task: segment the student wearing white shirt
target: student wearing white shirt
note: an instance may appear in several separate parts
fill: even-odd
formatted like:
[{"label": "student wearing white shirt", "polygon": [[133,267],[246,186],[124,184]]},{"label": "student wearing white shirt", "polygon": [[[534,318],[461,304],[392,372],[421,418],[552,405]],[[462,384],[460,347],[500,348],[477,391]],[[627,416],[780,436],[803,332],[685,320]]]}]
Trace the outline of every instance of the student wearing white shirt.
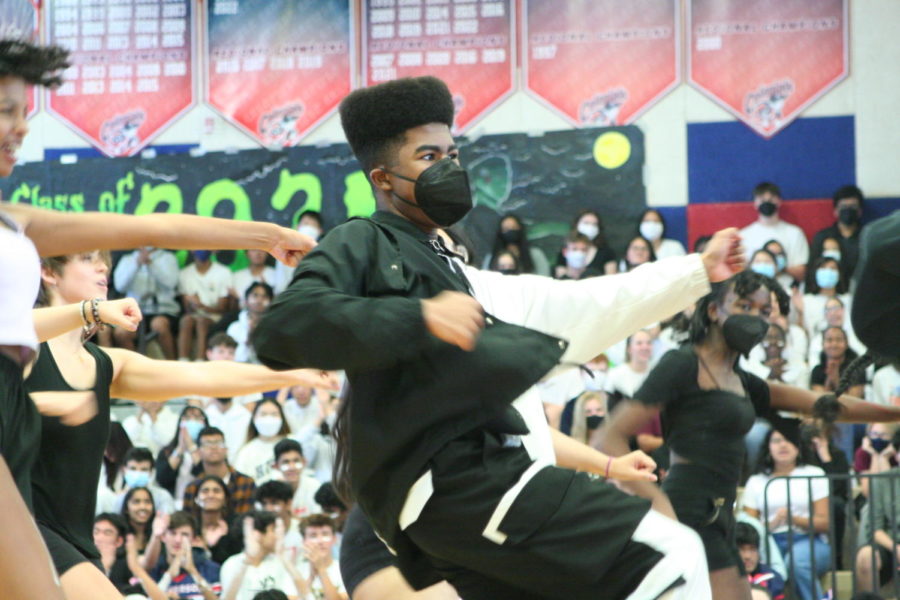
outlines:
[{"label": "student wearing white shirt", "polygon": [[647,208],[643,213],[639,221],[639,233],[652,244],[655,256],[659,259],[675,256],[683,256],[686,254],[684,246],[676,240],[665,237],[666,229],[666,224],[664,219],[659,211],[652,208]]},{"label": "student wearing white shirt", "polygon": [[222,566],[220,575],[222,586],[221,600],[252,600],[257,593],[267,590],[276,589],[283,591],[289,598],[295,600],[307,596],[298,594],[297,582],[302,585],[304,581],[284,552],[279,553],[275,552],[284,534],[283,526],[274,513],[255,511],[247,514],[244,520],[244,552],[231,556]]},{"label": "student wearing white shirt", "polygon": [[277,282],[276,268],[265,265],[268,258],[267,253],[257,250],[247,250],[246,254],[250,264],[247,268],[236,271],[232,274],[234,295],[240,303],[242,308],[244,307],[246,293],[250,285],[255,282],[260,282],[265,283],[274,288]]},{"label": "student wearing white shirt", "polygon": [[605,390],[610,396],[607,409],[611,413],[618,401],[627,398],[632,398],[649,374],[653,349],[653,341],[650,333],[645,330],[640,330],[627,339],[626,362],[611,369],[606,377]]},{"label": "student wearing white shirt", "polygon": [[781,189],[773,183],[763,182],[755,187],[753,193],[754,205],[759,214],[758,220],[740,230],[748,260],[756,250],[763,247],[769,240],[776,239],[782,246],[786,253],[788,262],[786,270],[795,280],[802,281],[805,273],[805,266],[809,257],[809,246],[805,235],[800,228],[780,219],[778,214],[782,201]]},{"label": "student wearing white shirt", "polygon": [[898,369],[900,362],[895,361],[894,363],[885,366],[875,372],[872,383],[873,397],[873,401],[880,404],[889,405],[900,405],[900,369]]},{"label": "student wearing white shirt", "polygon": [[301,445],[295,440],[287,438],[277,444],[274,451],[275,461],[272,477],[275,478],[279,477],[290,486],[292,493],[291,510],[294,516],[298,518],[321,512],[322,508],[315,500],[315,495],[322,483],[307,472],[305,460]]},{"label": "student wearing white shirt", "polygon": [[338,561],[334,559],[332,551],[337,540],[334,521],[325,514],[315,514],[301,520],[300,529],[304,539],[305,559],[300,566],[300,573],[304,577],[313,597],[325,600],[348,600],[349,596],[344,589]]},{"label": "student wearing white shirt", "polygon": [[[166,358],[170,360],[175,359],[175,346],[174,331],[181,308],[176,299],[176,289],[179,279],[179,271],[177,259],[173,252],[160,249],[149,246],[145,246],[121,257],[114,271],[113,280],[116,288],[128,297],[135,299],[139,305],[150,330],[158,334],[158,340]],[[124,328],[117,328],[112,332],[118,347],[134,350],[137,333],[129,331]]]},{"label": "student wearing white shirt", "polygon": [[866,350],[853,331],[849,316],[843,301],[839,296],[835,295],[827,299],[824,305],[824,321],[819,323],[819,330],[810,336],[807,362],[811,365],[819,364],[823,348],[822,339],[823,328],[832,327],[839,327],[845,332],[850,348],[859,355],[865,354]]},{"label": "student wearing white shirt", "polygon": [[263,398],[253,409],[251,422],[247,434],[247,441],[239,450],[235,458],[234,467],[239,471],[257,480],[265,479],[274,464],[274,449],[277,443],[287,437],[291,431],[280,404],[271,398]]},{"label": "student wearing white shirt", "polygon": [[284,481],[271,480],[258,485],[254,495],[255,502],[262,510],[273,513],[284,523],[284,531],[283,546],[286,552],[286,557],[296,565],[302,559],[304,552],[304,543],[303,536],[300,531],[300,518],[295,516],[292,509],[293,491],[290,485]]},{"label": "student wearing white shirt", "polygon": [[179,359],[190,359],[194,338],[196,332],[197,352],[196,356],[203,357],[206,351],[206,340],[211,325],[218,321],[227,308],[232,285],[232,276],[227,267],[211,261],[211,252],[207,250],[192,250],[194,262],[186,266],[179,275],[178,290],[182,297],[184,312],[179,325],[178,348]]},{"label": "student wearing white shirt", "polygon": [[792,300],[797,313],[797,317],[811,339],[822,332],[828,326],[825,309],[827,301],[831,298],[836,297],[840,299],[847,313],[850,309],[851,297],[848,293],[849,284],[841,272],[837,261],[829,257],[819,258],[814,264],[815,272],[804,295],[799,302],[795,295]]},{"label": "student wearing white shirt", "polygon": [[[320,213],[313,210],[307,210],[302,212],[298,220],[297,229],[298,232],[308,236],[317,241],[321,238],[324,230]],[[293,275],[294,269],[279,262],[275,267],[276,274],[275,275],[276,283],[272,284],[276,294],[284,290],[290,282]]]},{"label": "student wearing white shirt", "polygon": [[103,492],[98,494],[97,509],[97,514],[105,512],[120,512],[126,495],[129,490],[140,487],[145,488],[151,493],[156,511],[167,514],[172,514],[175,510],[175,503],[173,497],[168,491],[157,484],[153,467],[155,458],[147,448],[133,447],[125,454],[123,476],[124,488],[117,494],[113,492],[106,486],[101,486]]},{"label": "student wearing white shirt", "polygon": [[122,421],[122,425],[132,443],[136,447],[147,447],[154,455],[173,438],[177,427],[178,415],[165,404],[157,402],[145,402],[137,401],[133,403],[138,407],[138,411],[134,414],[128,416]]},{"label": "student wearing white shirt", "polygon": [[230,324],[227,329],[227,334],[236,342],[235,359],[239,362],[259,363],[250,340],[250,335],[258,319],[274,298],[274,292],[271,286],[264,282],[252,282],[245,292],[243,297],[244,309],[239,312],[238,319]]}]

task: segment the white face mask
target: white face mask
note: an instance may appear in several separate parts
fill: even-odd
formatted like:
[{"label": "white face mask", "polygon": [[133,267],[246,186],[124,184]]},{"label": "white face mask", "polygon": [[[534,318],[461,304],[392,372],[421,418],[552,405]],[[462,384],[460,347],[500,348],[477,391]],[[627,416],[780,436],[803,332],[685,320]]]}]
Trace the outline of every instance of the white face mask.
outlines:
[{"label": "white face mask", "polygon": [[578,232],[592,240],[596,238],[599,233],[599,226],[592,223],[579,223],[576,228]]},{"label": "white face mask", "polygon": [[836,261],[840,262],[841,258],[841,250],[824,250],[822,253],[822,257],[827,257],[832,258]]},{"label": "white face mask", "polygon": [[282,419],[277,416],[257,416],[253,421],[258,432],[261,436],[268,437],[272,437],[277,435],[282,426]]},{"label": "white face mask", "polygon": [[592,377],[582,371],[582,378],[586,390],[591,391],[603,391],[607,373],[605,371],[595,370],[591,370]]},{"label": "white face mask", "polygon": [[579,250],[568,250],[565,256],[568,266],[574,269],[580,269],[585,267],[587,255],[586,252]]},{"label": "white face mask", "polygon": [[655,221],[645,221],[640,224],[639,229],[642,236],[651,241],[655,241],[662,237],[663,229],[663,224]]},{"label": "white face mask", "polygon": [[296,230],[300,233],[308,236],[315,240],[318,240],[321,233],[317,227],[311,225],[305,224],[299,226]]}]

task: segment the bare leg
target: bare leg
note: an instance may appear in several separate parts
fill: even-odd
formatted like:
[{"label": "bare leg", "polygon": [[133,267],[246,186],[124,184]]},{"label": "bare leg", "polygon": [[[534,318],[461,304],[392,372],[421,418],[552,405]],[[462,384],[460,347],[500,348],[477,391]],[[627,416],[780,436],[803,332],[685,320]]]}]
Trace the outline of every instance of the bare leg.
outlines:
[{"label": "bare leg", "polygon": [[184,315],[181,319],[179,328],[178,341],[178,353],[179,359],[185,358],[190,359],[193,342],[193,337],[196,320],[194,316],[190,315]]},{"label": "bare leg", "polygon": [[412,589],[396,567],[386,567],[366,577],[355,589],[352,600],[456,600],[459,596],[449,583],[443,582],[417,592]]},{"label": "bare leg", "polygon": [[118,347],[133,351],[135,350],[135,346],[136,332],[128,331],[122,328],[118,328],[113,331],[113,337],[117,346]]},{"label": "bare leg", "polygon": [[197,352],[197,359],[205,359],[207,347],[207,338],[212,321],[204,317],[196,317]]},{"label": "bare leg", "polygon": [[171,329],[170,323],[168,318],[164,316],[155,316],[150,323],[150,329],[158,334],[158,340],[166,359],[171,360],[175,359],[175,341]]},{"label": "bare leg", "polygon": [[710,582],[714,600],[751,600],[751,589],[749,583],[746,578],[741,577],[737,567],[728,567],[730,568],[720,569],[714,571],[710,571]]},{"label": "bare leg", "polygon": [[61,580],[66,600],[122,600],[122,596],[103,573],[91,563],[83,562],[68,570],[62,575]]},{"label": "bare leg", "polygon": [[[873,547],[870,545],[860,547],[856,557],[856,573],[859,589],[863,591],[876,591],[877,582],[873,582],[873,577],[877,580],[881,567],[881,558],[879,552],[873,552]],[[874,555],[874,573],[873,570],[873,553]]]},{"label": "bare leg", "polygon": [[0,528],[4,532],[0,537],[0,581],[2,581],[2,597],[7,598],[63,600],[64,596],[47,550],[30,514],[16,487],[5,461],[0,456]]}]

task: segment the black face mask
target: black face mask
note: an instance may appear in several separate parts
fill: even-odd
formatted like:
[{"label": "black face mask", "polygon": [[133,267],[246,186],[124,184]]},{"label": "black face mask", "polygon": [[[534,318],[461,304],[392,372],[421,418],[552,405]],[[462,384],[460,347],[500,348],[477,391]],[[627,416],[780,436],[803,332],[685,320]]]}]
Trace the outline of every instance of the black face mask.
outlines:
[{"label": "black face mask", "polygon": [[839,222],[847,226],[851,226],[856,225],[859,221],[859,213],[857,209],[852,207],[844,207],[839,210],[838,217]]},{"label": "black face mask", "polygon": [[498,272],[505,275],[513,275],[517,274],[517,270],[514,268],[510,269],[498,269]]},{"label": "black face mask", "polygon": [[877,438],[870,438],[870,443],[872,447],[877,453],[881,453],[888,445],[891,442],[888,440]]},{"label": "black face mask", "polygon": [[760,214],[767,217],[774,215],[777,211],[777,206],[774,202],[768,201],[764,201],[759,205],[757,209]]},{"label": "black face mask", "polygon": [[467,172],[453,160],[446,158],[438,161],[420,173],[416,180],[385,169],[385,171],[401,179],[415,183],[415,203],[403,198],[392,191],[393,196],[405,203],[418,208],[434,223],[441,227],[448,227],[463,218],[472,209],[472,197]]},{"label": "black face mask", "polygon": [[769,328],[769,324],[763,319],[759,317],[748,315],[737,314],[728,316],[722,326],[724,337],[727,345],[732,349],[747,357],[751,349],[763,341]]},{"label": "black face mask", "polygon": [[600,427],[604,420],[604,416],[596,415],[586,416],[587,430],[594,430]]},{"label": "black face mask", "polygon": [[522,230],[516,229],[504,231],[500,232],[500,237],[503,243],[507,245],[514,244],[520,244],[522,240]]}]

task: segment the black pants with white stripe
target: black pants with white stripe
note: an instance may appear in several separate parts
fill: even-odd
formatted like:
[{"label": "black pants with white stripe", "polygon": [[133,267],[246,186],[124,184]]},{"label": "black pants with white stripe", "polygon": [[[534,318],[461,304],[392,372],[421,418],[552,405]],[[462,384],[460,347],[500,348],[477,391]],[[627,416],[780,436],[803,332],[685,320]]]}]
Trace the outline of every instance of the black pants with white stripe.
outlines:
[{"label": "black pants with white stripe", "polygon": [[425,554],[432,567],[455,587],[464,600],[486,600],[556,598],[570,600],[655,600],[668,590],[676,590],[672,598],[710,599],[708,572],[701,542],[692,530],[649,509],[648,501],[623,494],[615,486],[563,468],[535,465],[522,447],[504,447],[502,437],[485,431],[453,441],[430,461],[434,491],[417,520],[405,532],[414,545]]}]

